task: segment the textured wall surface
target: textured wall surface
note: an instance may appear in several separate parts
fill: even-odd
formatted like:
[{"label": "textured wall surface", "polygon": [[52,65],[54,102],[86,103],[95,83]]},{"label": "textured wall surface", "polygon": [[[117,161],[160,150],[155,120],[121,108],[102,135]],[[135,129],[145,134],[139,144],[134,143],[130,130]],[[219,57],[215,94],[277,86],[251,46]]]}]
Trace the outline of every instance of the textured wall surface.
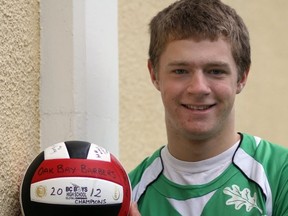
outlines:
[{"label": "textured wall surface", "polygon": [[0,108],[0,133],[1,137],[0,142],[0,216],[13,216],[20,215],[19,194],[19,187],[23,173],[31,160],[35,157],[39,150],[39,112],[38,108],[39,82],[39,2],[36,0],[10,0],[8,1],[1,1],[0,8]]},{"label": "textured wall surface", "polygon": [[[288,1],[277,0],[273,1],[267,0],[262,0],[261,3],[257,0],[242,1],[236,0],[222,0],[236,9],[245,21],[250,31],[252,48],[252,66],[246,88],[238,97],[236,110],[237,116],[237,129],[242,132],[248,132],[284,145],[288,145],[287,141],[288,103],[285,93],[288,89],[286,82],[288,78],[286,63],[288,56],[287,28],[288,18],[287,10],[288,6]],[[128,171],[159,147],[166,144],[166,139],[162,103],[159,95],[150,82],[147,69],[148,35],[148,22],[160,9],[175,1],[169,0],[156,1],[152,0],[119,0],[119,34],[120,56],[120,159]]]}]

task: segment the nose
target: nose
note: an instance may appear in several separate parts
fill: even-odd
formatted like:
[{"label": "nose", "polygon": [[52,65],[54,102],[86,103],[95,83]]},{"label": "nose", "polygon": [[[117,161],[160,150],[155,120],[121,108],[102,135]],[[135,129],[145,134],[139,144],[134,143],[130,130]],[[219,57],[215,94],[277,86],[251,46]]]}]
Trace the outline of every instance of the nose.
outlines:
[{"label": "nose", "polygon": [[210,93],[211,89],[210,89],[208,80],[204,73],[201,71],[194,71],[196,72],[192,73],[187,86],[187,92],[192,95],[207,95]]}]

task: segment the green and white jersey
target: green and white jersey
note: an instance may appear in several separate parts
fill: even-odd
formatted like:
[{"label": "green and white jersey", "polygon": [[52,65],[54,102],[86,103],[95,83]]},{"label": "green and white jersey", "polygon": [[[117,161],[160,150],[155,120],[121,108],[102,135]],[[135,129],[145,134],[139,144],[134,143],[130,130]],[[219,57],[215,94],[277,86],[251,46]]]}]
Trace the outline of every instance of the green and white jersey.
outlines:
[{"label": "green and white jersey", "polygon": [[133,190],[133,200],[138,203],[139,210],[143,216],[210,216],[214,215],[229,216],[241,216],[245,215],[250,216],[288,216],[288,149],[271,143],[256,137],[245,134],[241,134],[241,141],[234,154],[231,163],[215,178],[210,181],[203,184],[181,184],[173,182],[162,173],[164,168],[161,154],[162,148],[156,151],[151,157],[147,158],[134,170],[129,175]]}]

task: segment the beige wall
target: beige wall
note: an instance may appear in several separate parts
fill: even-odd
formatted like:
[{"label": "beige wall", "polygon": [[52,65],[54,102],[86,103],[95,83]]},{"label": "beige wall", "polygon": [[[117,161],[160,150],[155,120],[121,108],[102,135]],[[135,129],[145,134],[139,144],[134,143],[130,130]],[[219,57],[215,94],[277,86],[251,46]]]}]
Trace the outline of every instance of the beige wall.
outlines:
[{"label": "beige wall", "polygon": [[[247,132],[267,139],[288,146],[287,138],[288,106],[288,101],[286,96],[288,89],[286,82],[288,75],[286,64],[288,57],[288,30],[287,26],[288,20],[288,1],[276,0],[241,0],[225,0],[229,5],[233,6],[244,19],[250,31],[252,48],[252,66],[248,83],[244,92],[239,95],[237,103],[237,125],[238,131]],[[162,106],[159,95],[150,82],[146,65],[148,45],[148,31],[147,24],[157,11],[173,1],[169,0],[156,1],[152,0],[119,0],[119,26],[120,48],[120,147],[121,160],[128,171],[150,154],[157,148],[166,143]]]},{"label": "beige wall", "polygon": [[12,216],[20,215],[19,194],[19,187],[22,175],[28,164],[36,155],[39,149],[39,118],[38,103],[39,81],[39,15],[38,0],[21,1],[15,0],[1,1],[0,8],[0,108],[0,133],[1,137],[0,142],[0,216]]}]

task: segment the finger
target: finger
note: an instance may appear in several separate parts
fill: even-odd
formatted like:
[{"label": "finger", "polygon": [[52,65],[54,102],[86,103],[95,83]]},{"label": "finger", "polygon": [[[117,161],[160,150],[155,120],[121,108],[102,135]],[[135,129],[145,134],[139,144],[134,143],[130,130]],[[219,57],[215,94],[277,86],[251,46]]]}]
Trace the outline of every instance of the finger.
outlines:
[{"label": "finger", "polygon": [[139,213],[138,207],[136,202],[133,202],[130,207],[129,216],[141,216],[140,211]]}]

